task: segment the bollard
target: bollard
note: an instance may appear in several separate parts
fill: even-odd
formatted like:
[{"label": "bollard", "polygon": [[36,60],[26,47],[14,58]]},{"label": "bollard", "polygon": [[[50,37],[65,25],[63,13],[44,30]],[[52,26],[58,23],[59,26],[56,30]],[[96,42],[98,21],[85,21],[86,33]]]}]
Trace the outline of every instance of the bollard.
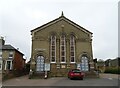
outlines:
[{"label": "bollard", "polygon": [[47,71],[45,71],[45,77],[43,78],[47,79]]}]

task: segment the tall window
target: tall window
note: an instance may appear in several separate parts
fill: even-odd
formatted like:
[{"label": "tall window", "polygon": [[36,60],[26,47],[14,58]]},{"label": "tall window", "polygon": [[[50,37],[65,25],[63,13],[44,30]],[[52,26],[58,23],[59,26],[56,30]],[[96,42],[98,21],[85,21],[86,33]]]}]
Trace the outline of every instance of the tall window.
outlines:
[{"label": "tall window", "polygon": [[65,63],[66,61],[66,46],[65,39],[65,35],[62,35],[60,39],[60,53],[61,63]]},{"label": "tall window", "polygon": [[75,62],[75,40],[73,35],[71,35],[70,38],[70,62],[73,63]]},{"label": "tall window", "polygon": [[52,35],[51,38],[51,63],[55,63],[56,61],[56,36]]},{"label": "tall window", "polygon": [[5,69],[6,70],[12,70],[12,60],[6,60]]},{"label": "tall window", "polygon": [[82,56],[81,61],[82,62],[81,65],[81,70],[84,71],[88,71],[89,69],[88,62],[88,58],[86,56]]}]

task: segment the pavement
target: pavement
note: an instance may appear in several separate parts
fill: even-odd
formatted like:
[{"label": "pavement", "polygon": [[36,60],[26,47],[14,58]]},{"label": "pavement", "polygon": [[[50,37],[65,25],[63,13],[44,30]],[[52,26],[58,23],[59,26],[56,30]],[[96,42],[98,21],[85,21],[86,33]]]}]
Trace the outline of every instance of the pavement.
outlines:
[{"label": "pavement", "polygon": [[100,78],[112,78],[119,79],[120,77],[120,75],[114,74],[107,74],[101,73],[100,75],[99,73]]}]

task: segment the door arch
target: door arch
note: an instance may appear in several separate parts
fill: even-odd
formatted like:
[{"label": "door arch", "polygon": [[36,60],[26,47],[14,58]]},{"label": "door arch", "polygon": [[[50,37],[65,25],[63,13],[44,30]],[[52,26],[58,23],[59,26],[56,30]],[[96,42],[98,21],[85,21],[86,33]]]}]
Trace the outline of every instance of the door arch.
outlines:
[{"label": "door arch", "polygon": [[36,71],[39,72],[44,72],[45,66],[45,60],[44,56],[40,55],[36,57]]}]

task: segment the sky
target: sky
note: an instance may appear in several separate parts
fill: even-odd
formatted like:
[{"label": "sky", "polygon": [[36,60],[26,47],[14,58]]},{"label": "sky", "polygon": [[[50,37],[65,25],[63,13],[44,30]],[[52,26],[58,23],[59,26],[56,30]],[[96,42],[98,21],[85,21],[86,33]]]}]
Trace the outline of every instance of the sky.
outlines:
[{"label": "sky", "polygon": [[64,12],[64,16],[88,30],[93,33],[93,40],[92,44],[93,50],[93,58],[103,59],[103,60],[116,58],[118,55],[118,1],[120,0],[0,0],[0,36],[2,36],[5,38],[6,44],[10,44],[14,46],[15,48],[19,48],[19,52],[20,51],[24,53],[24,58],[28,60],[30,59],[31,55],[31,30],[36,28],[42,25],[59,17],[60,16],[62,11]]}]

